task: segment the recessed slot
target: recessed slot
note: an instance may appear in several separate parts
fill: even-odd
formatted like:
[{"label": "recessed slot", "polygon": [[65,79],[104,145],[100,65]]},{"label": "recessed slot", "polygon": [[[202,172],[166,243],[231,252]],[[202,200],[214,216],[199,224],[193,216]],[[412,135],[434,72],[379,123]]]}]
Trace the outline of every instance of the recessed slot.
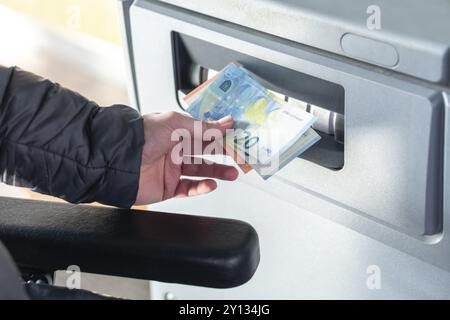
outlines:
[{"label": "recessed slot", "polygon": [[344,165],[344,121],[345,117],[344,102],[344,88],[340,85],[262,60],[189,36],[173,32],[173,50],[176,91],[180,107],[185,108],[181,96],[187,93],[205,81],[231,61],[239,62],[249,70],[267,88],[283,98],[286,102],[295,104],[314,114],[318,119],[313,127],[323,138],[312,147],[298,157],[332,170],[340,170]]}]

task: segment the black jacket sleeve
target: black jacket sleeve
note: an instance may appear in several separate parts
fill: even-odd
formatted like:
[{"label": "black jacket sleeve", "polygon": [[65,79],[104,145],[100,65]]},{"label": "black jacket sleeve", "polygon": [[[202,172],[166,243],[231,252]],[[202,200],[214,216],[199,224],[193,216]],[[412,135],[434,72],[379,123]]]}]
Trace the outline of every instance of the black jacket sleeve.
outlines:
[{"label": "black jacket sleeve", "polygon": [[135,202],[138,185],[142,147],[144,143],[143,122],[138,112],[128,106],[116,105],[102,108],[76,93],[35,75],[16,68],[0,67],[0,181],[13,185],[29,187],[35,191],[59,197],[73,203],[90,202],[97,201],[104,204],[122,207],[129,207]]}]

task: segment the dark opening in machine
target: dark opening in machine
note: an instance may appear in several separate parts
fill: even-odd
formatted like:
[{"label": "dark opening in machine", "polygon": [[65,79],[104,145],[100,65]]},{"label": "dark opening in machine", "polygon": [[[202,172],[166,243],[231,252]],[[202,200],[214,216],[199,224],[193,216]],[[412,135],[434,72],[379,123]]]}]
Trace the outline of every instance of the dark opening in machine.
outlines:
[{"label": "dark opening in machine", "polygon": [[289,104],[294,104],[315,115],[317,120],[313,126],[322,139],[298,157],[332,170],[342,169],[344,165],[344,156],[345,112],[344,89],[341,85],[303,73],[226,48],[184,34],[172,32],[174,67],[174,73],[177,97],[180,107],[184,109],[182,97],[199,85],[206,81],[230,62],[238,62],[257,77],[258,81]]}]

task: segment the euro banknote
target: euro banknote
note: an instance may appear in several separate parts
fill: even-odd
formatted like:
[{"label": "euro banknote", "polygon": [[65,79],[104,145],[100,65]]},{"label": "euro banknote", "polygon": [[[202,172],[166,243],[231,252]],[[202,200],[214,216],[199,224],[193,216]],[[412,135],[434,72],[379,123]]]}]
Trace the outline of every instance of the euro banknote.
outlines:
[{"label": "euro banknote", "polygon": [[287,163],[320,139],[319,135],[310,128],[316,119],[313,115],[301,109],[287,105],[284,101],[263,86],[241,65],[234,63],[230,63],[220,72],[187,95],[184,100],[188,107],[187,111],[195,118],[201,120],[217,120],[227,115],[231,115],[234,120],[234,130],[226,134],[225,141],[228,148],[232,150],[235,158],[255,169],[264,178],[269,177]]},{"label": "euro banknote", "polygon": [[280,170],[292,160],[300,155],[309,148],[321,139],[320,135],[316,131],[311,128],[309,128],[293,145],[280,156],[278,163],[260,164],[253,165],[252,168],[265,180],[267,179]]}]

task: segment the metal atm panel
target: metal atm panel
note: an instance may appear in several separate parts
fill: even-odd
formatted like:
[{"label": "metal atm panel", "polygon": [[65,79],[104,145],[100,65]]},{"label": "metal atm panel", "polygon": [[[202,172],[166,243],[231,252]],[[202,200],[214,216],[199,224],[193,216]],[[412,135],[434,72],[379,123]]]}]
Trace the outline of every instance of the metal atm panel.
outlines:
[{"label": "metal atm panel", "polygon": [[[421,0],[379,0],[375,2],[370,0],[344,0],[336,1],[298,0],[256,1],[251,0],[221,1],[198,0],[194,1],[174,0],[164,0],[160,1],[229,22],[327,51],[366,62],[436,83],[450,84],[450,57],[449,53],[450,43],[450,4],[444,0],[432,0],[425,3]],[[367,16],[379,8],[380,29],[371,29],[367,27]]]},{"label": "metal atm panel", "polygon": [[[280,201],[279,207],[284,208],[292,205],[299,209],[296,221],[305,220],[304,212],[311,212],[374,240],[373,251],[381,243],[446,270],[450,270],[450,241],[446,235],[448,210],[444,195],[449,192],[444,182],[448,180],[447,165],[448,108],[447,63],[446,36],[432,36],[433,45],[426,50],[413,53],[395,46],[401,58],[409,52],[415,59],[426,58],[429,74],[420,69],[407,69],[407,58],[402,68],[387,68],[325,48],[310,46],[321,34],[309,34],[309,44],[277,32],[288,29],[275,27],[272,35],[248,25],[242,20],[220,20],[213,13],[196,9],[203,3],[205,10],[213,7],[202,1],[178,2],[174,0],[175,6],[158,1],[138,0],[124,10],[126,36],[130,58],[132,89],[141,112],[180,110],[179,94],[196,84],[181,79],[180,74],[197,66],[218,70],[230,61],[238,61],[259,77],[269,88],[288,96],[310,102],[345,116],[342,168],[330,168],[317,161],[301,158],[295,159],[274,177],[265,182],[250,174],[239,179],[247,186],[235,185],[237,189],[248,190],[250,185],[255,191],[249,193],[247,201],[253,204],[260,203],[259,192],[267,192]],[[270,227],[257,219],[258,207],[252,211],[243,203],[234,207],[233,212],[242,207],[250,211],[245,214],[263,229]],[[324,19],[340,26],[334,29],[345,34],[353,29],[354,23],[347,24],[338,19]],[[316,13],[297,7],[298,16],[307,15],[319,24],[323,22]],[[191,201],[214,211],[214,206],[208,199]],[[381,256],[384,262],[394,253],[388,249],[378,249],[386,253]],[[277,1],[263,1],[276,13]],[[287,228],[293,221],[278,220],[276,223]],[[235,9],[230,7],[223,15],[224,19]],[[300,249],[308,245],[296,243]],[[423,34],[419,33],[417,37],[423,39]],[[278,237],[267,233],[266,237]],[[162,208],[172,205],[163,203]],[[315,150],[320,155],[324,150]]]}]

